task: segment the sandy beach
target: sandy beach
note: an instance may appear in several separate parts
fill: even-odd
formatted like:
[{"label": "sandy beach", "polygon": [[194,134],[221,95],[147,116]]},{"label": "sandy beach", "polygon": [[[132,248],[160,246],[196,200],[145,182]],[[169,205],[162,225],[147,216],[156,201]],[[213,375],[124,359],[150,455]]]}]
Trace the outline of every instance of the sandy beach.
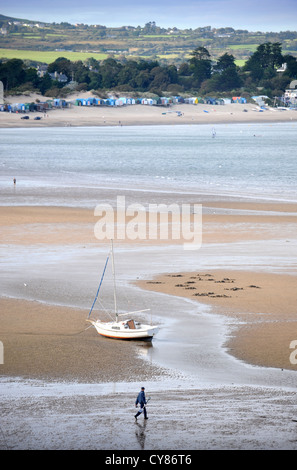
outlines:
[{"label": "sandy beach", "polygon": [[[51,109],[46,114],[34,112],[28,113],[30,120],[21,120],[22,114],[0,112],[0,128],[19,127],[45,127],[112,126],[167,125],[200,124],[241,123],[286,122],[297,122],[297,110],[283,110],[272,108],[260,111],[258,105],[249,103],[245,104],[234,103],[230,104],[213,106],[208,104],[183,104],[173,105],[169,108],[145,105],[136,105],[112,107],[77,106],[73,105],[69,108],[61,109]],[[33,102],[37,99],[44,102],[48,98],[33,94],[29,96],[16,96],[6,97],[5,103],[16,103]],[[84,98],[89,97],[91,93],[83,93],[80,97]],[[78,96],[69,96],[68,101],[73,100]],[[34,120],[35,116],[40,116],[42,120]]]},{"label": "sandy beach", "polygon": [[[296,370],[296,365],[290,363],[289,358],[290,353],[289,344],[295,339],[296,305],[296,275],[277,274],[232,270],[216,270],[209,273],[204,271],[184,273],[181,265],[180,273],[168,273],[152,279],[137,282],[142,288],[163,292],[172,296],[184,296],[212,306],[215,312],[225,316],[231,316],[239,323],[226,345],[231,354],[251,364]],[[1,333],[7,345],[5,351],[8,359],[1,370],[8,375],[19,375],[22,370],[25,375],[37,377],[49,376],[62,378],[69,375],[78,380],[86,378],[86,371],[82,366],[89,353],[89,346],[85,344],[86,337],[103,348],[122,348],[125,353],[131,352],[129,362],[132,367],[135,350],[121,342],[112,343],[97,337],[94,331],[90,330],[82,334],[87,326],[85,320],[88,312],[68,309],[11,299],[1,299],[2,323]],[[93,211],[81,209],[57,207],[14,207],[0,207],[1,245],[25,246],[44,245],[74,246],[81,244],[99,245],[103,243],[97,240],[94,235],[94,224],[96,220]],[[203,216],[203,242],[207,244],[245,242],[255,240],[273,240],[277,234],[289,239],[296,233],[297,215],[297,206],[293,204],[220,203],[233,209],[237,208],[253,211],[250,215],[234,215],[208,214]],[[65,363],[61,362],[60,347],[53,347],[51,354],[50,367],[46,367],[43,361],[41,370],[37,359],[34,369],[31,360],[30,369],[26,374],[28,357],[35,357],[35,350],[39,351],[36,357],[41,355],[40,345],[44,343],[44,334],[49,343],[53,341],[74,341],[80,349],[81,362],[74,362],[70,368],[67,363],[67,353],[65,353]],[[16,338],[19,343],[24,341],[29,355],[23,355],[17,362],[12,353],[13,345]],[[122,371],[110,366],[110,362],[102,361],[100,367],[109,372],[104,379],[113,377],[120,381]],[[101,376],[92,370],[87,373],[88,378]],[[149,244],[170,243],[161,240],[150,240]],[[254,215],[258,210],[266,210],[266,216]],[[184,240],[173,240],[171,243],[183,244]],[[40,318],[46,318],[46,325],[40,322]],[[136,240],[135,244],[141,244],[142,240]],[[120,242],[129,244],[129,239]],[[135,377],[140,374],[136,368]],[[107,350],[103,357],[108,357]]]},{"label": "sandy beach", "polygon": [[[86,321],[109,245],[106,240],[100,241],[94,235],[96,219],[93,209],[47,205],[22,205],[22,191],[28,191],[17,182],[18,194],[9,189],[18,204],[0,206],[0,243],[2,251],[2,289],[0,301],[1,321],[0,339],[4,347],[4,360],[0,367],[0,392],[2,407],[0,449],[296,449],[296,364],[291,360],[295,350],[289,345],[296,340],[296,239],[297,207],[296,203],[230,197],[218,198],[214,195],[167,195],[168,199],[202,205],[202,249],[197,253],[184,255],[183,239],[116,241],[119,254],[119,281],[139,309],[139,299],[151,307],[160,326],[160,335],[152,345],[109,340],[101,337]],[[40,121],[24,121],[17,115],[0,113],[0,127],[51,126],[95,126],[234,122],[296,121],[296,111],[257,113],[243,104],[213,108],[206,114],[201,106],[183,105],[181,118],[174,113],[164,115],[160,109],[134,106],[117,109],[72,108],[52,111]],[[144,383],[152,397],[149,424],[133,421],[135,393]],[[99,188],[99,201],[111,199],[111,189]],[[126,189],[127,199],[135,197]],[[50,193],[45,187],[43,197]]]},{"label": "sandy beach", "polygon": [[150,281],[143,281],[139,284],[144,288],[164,292],[170,295],[184,296],[212,306],[217,313],[232,317],[239,326],[235,326],[234,330],[225,344],[229,352],[244,361],[255,365],[296,370],[296,365],[289,362],[290,344],[295,339],[296,333],[296,276],[292,276],[233,271],[213,271],[209,272],[169,274]]}]

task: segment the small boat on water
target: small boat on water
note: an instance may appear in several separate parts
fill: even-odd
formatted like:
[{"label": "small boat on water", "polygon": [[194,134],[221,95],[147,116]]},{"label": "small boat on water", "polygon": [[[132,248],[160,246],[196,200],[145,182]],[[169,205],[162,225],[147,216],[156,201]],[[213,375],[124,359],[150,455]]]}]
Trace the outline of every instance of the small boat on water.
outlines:
[{"label": "small boat on water", "polygon": [[[128,312],[120,315],[117,310],[117,305],[114,264],[113,245],[111,242],[111,251],[107,257],[103,272],[97,292],[87,320],[89,322],[93,325],[99,334],[108,338],[126,340],[133,340],[152,341],[153,337],[158,333],[159,327],[142,323],[133,319],[132,315],[145,311],[148,309],[132,312]],[[114,286],[114,312],[115,320],[109,322],[105,322],[98,320],[91,320],[90,317],[99,294],[99,293],[110,256],[112,257],[112,262]],[[122,320],[119,319],[124,316],[128,316],[128,319]]]}]

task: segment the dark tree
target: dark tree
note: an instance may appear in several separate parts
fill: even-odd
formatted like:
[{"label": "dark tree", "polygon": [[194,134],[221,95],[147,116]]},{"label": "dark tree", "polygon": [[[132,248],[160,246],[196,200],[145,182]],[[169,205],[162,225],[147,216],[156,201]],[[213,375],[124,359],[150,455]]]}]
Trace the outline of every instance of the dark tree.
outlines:
[{"label": "dark tree", "polygon": [[22,60],[18,59],[12,59],[7,61],[0,64],[0,79],[3,83],[4,89],[7,90],[18,86],[22,84],[26,81],[26,73],[24,64]]},{"label": "dark tree", "polygon": [[281,43],[274,43],[268,42],[262,44],[258,46],[256,51],[248,60],[243,69],[245,71],[249,71],[254,80],[259,80],[266,76],[270,74],[269,70],[273,73],[275,72],[275,68],[281,65],[283,61],[283,57],[281,51]]},{"label": "dark tree", "polygon": [[203,81],[208,80],[211,76],[211,64],[210,55],[207,49],[203,47],[197,47],[190,55],[192,56],[189,62],[195,79],[198,87],[200,87]]}]

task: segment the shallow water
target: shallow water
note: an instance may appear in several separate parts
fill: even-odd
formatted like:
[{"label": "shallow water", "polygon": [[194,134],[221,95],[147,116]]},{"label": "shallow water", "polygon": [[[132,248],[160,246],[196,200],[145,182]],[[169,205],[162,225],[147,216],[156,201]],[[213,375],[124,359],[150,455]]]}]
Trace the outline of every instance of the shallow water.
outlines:
[{"label": "shallow water", "polygon": [[[295,379],[294,373],[271,374],[270,370],[252,368],[234,359],[222,347],[233,321],[211,313],[211,307],[186,299],[142,290],[134,285],[135,280],[144,278],[149,279],[160,273],[184,271],[220,268],[260,270],[268,272],[284,271],[288,273],[296,269],[297,244],[282,244],[278,241],[270,245],[261,241],[249,243],[236,243],[224,245],[206,245],[196,253],[184,251],[180,246],[157,247],[127,246],[116,247],[117,292],[119,312],[151,308],[152,320],[161,324],[160,331],[153,342],[153,348],[149,349],[147,359],[155,364],[192,377],[197,384],[236,384],[283,385],[292,386]],[[7,296],[90,309],[98,287],[107,254],[106,247],[56,247],[11,248],[5,247],[5,256],[6,260],[1,272],[2,293]],[[108,267],[100,293],[100,306],[113,311],[113,284],[111,266]]]},{"label": "shallow water", "polygon": [[[212,139],[212,127],[207,125],[124,127],[100,128],[50,128],[28,129],[0,129],[1,149],[1,160],[0,194],[2,204],[19,204],[21,199],[23,204],[67,205],[93,207],[100,203],[103,189],[119,190],[134,189],[140,198],[143,190],[163,193],[166,200],[166,192],[228,196],[297,201],[296,179],[297,175],[297,164],[295,156],[297,140],[297,123],[276,124],[233,124],[216,126],[216,137]],[[11,188],[14,176],[17,180],[17,192]],[[145,195],[146,201],[150,202],[149,195]]]}]

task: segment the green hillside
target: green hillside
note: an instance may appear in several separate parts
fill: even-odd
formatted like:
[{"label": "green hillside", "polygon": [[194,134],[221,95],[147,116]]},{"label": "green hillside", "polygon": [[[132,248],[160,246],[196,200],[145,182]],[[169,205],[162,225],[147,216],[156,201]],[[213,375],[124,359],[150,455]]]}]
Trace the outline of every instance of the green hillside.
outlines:
[{"label": "green hillside", "polygon": [[276,33],[250,32],[246,30],[235,30],[230,27],[216,29],[208,26],[182,30],[177,28],[163,28],[158,26],[153,22],[148,23],[142,27],[124,26],[117,28],[113,28],[100,25],[93,25],[61,23],[44,23],[7,17],[0,14],[0,44],[1,52],[0,57],[11,58],[13,53],[15,57],[48,63],[61,56],[74,60],[92,56],[99,60],[107,56],[152,59],[156,59],[164,63],[182,64],[188,57],[191,51],[200,46],[206,47],[214,60],[226,52],[231,53],[240,64],[244,63],[255,51],[258,45],[267,42],[281,42],[283,53],[287,52],[297,57],[297,32],[284,31]]},{"label": "green hillside", "polygon": [[49,64],[53,62],[62,55],[65,58],[71,61],[84,61],[90,57],[92,57],[98,60],[103,60],[107,58],[107,54],[97,53],[76,52],[64,51],[36,51],[32,50],[12,49],[0,49],[0,58],[11,59],[15,58],[28,61],[39,62]]}]

